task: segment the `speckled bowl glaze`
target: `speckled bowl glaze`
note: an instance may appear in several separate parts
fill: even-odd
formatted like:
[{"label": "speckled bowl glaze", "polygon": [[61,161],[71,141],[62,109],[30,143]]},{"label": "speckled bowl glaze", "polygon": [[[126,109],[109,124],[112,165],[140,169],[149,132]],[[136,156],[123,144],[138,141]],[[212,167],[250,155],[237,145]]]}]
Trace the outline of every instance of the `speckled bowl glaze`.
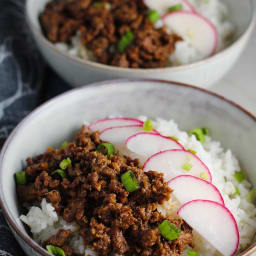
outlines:
[{"label": "speckled bowl glaze", "polygon": [[[191,86],[171,82],[152,80],[115,80],[90,85],[72,90],[57,97],[42,105],[26,117],[16,128],[9,137],[2,150],[0,158],[0,202],[5,216],[15,236],[27,255],[50,255],[29,237],[20,221],[15,190],[14,173],[22,169],[26,158],[43,152],[49,146],[58,147],[62,142],[71,138],[84,122],[91,122],[114,114],[131,117],[136,117],[140,115],[146,115],[151,118],[161,117],[167,119],[175,119],[181,129],[188,130],[195,127],[205,126],[210,128],[214,139],[221,141],[225,148],[230,148],[239,159],[251,182],[256,186],[256,174],[255,170],[256,162],[255,154],[256,136],[256,117],[251,114],[238,105],[222,97],[208,91]],[[256,243],[241,255],[251,255],[256,249]]]},{"label": "speckled bowl glaze", "polygon": [[26,14],[28,23],[39,49],[46,60],[53,69],[65,80],[73,86],[79,86],[93,82],[118,78],[146,78],[163,79],[181,82],[191,84],[195,84],[203,88],[209,87],[225,75],[235,63],[245,47],[248,40],[253,30],[255,21],[252,0],[222,0],[229,6],[232,21],[236,27],[236,31],[234,41],[230,46],[218,53],[204,60],[191,64],[182,66],[151,69],[138,69],[122,68],[105,65],[90,61],[80,59],[76,57],[72,57],[56,49],[54,45],[44,37],[41,31],[38,19],[39,14],[43,9],[45,5],[50,0],[26,0]]}]

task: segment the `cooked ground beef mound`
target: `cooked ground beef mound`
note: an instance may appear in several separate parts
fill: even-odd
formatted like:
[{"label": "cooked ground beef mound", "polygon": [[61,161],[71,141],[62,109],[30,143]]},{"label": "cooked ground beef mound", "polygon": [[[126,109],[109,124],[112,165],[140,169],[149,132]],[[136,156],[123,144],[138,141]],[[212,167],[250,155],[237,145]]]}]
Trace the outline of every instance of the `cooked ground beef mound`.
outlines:
[{"label": "cooked ground beef mound", "polygon": [[[47,4],[40,16],[40,21],[44,32],[47,38],[54,43],[60,42],[69,43],[71,39],[78,31],[80,32],[82,44],[88,49],[92,51],[94,56],[98,62],[105,64],[122,67],[139,68],[153,68],[162,67],[167,66],[168,58],[174,51],[176,42],[183,39],[174,34],[168,34],[164,27],[159,29],[154,28],[154,24],[148,19],[149,9],[144,5],[143,0],[102,0],[98,1],[88,0],[56,0]],[[118,43],[121,38],[127,31],[132,31],[134,38],[133,43],[123,52],[118,51]]]},{"label": "cooked ground beef mound", "polygon": [[[32,205],[37,204],[44,198],[53,205],[57,213],[68,222],[76,222],[80,228],[80,234],[83,238],[85,245],[96,251],[101,255],[110,255],[114,252],[118,255],[140,255],[144,256],[155,255],[181,255],[185,245],[192,245],[192,229],[182,219],[166,218],[182,230],[179,238],[173,241],[169,241],[163,238],[158,229],[158,225],[165,219],[157,210],[157,205],[170,198],[171,190],[163,178],[163,174],[154,171],[144,172],[137,159],[133,160],[128,157],[122,156],[116,153],[108,157],[101,153],[96,151],[96,147],[101,143],[98,132],[90,133],[84,125],[73,142],[63,149],[56,149],[50,148],[43,154],[36,157],[27,159],[26,173],[28,181],[26,185],[17,185],[18,197],[21,205],[26,202]],[[67,256],[74,255],[68,241],[73,231],[60,229],[58,233],[50,238],[43,246],[49,244],[61,247],[65,252]],[[131,193],[127,192],[120,180],[120,176],[129,169],[134,173],[140,185],[138,190]],[[71,164],[66,170],[68,177],[53,176],[49,175],[59,167],[60,162],[68,157],[71,159]]]}]

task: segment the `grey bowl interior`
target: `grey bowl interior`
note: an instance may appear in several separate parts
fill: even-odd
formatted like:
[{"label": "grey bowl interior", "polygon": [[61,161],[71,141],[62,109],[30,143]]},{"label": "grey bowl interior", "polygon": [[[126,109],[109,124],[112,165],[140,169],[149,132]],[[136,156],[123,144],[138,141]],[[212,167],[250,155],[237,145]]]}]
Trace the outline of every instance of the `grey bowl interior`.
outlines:
[{"label": "grey bowl interior", "polygon": [[[29,156],[34,156],[42,152],[49,146],[58,146],[64,141],[69,140],[85,121],[90,122],[111,115],[119,115],[133,117],[141,115],[146,115],[151,118],[175,119],[181,129],[188,130],[195,127],[209,127],[212,133],[213,138],[220,141],[226,149],[230,148],[240,161],[251,182],[256,186],[256,174],[255,170],[256,162],[255,154],[256,136],[256,118],[238,106],[210,92],[190,86],[181,85],[170,82],[142,80],[119,80],[115,81],[104,82],[73,90],[57,97],[38,108],[22,121],[10,136],[2,150],[0,161],[0,200],[11,225],[16,232],[25,234],[25,229],[18,219],[19,213],[17,204],[13,174],[24,167],[24,160]],[[31,247],[33,244],[29,236],[25,235]]]}]

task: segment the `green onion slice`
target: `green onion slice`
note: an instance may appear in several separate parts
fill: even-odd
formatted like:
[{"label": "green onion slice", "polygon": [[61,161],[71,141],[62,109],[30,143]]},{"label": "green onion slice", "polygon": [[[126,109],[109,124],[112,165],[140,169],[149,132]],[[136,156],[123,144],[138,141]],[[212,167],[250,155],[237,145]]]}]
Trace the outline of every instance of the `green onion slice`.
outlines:
[{"label": "green onion slice", "polygon": [[177,239],[180,235],[180,230],[173,224],[169,221],[168,220],[164,220],[158,227],[159,230],[161,234],[165,239],[169,240],[173,240]]},{"label": "green onion slice", "polygon": [[236,185],[235,187],[235,193],[240,196],[241,194],[238,187]]},{"label": "green onion slice", "polygon": [[192,167],[192,164],[188,162],[187,162],[183,164],[182,169],[184,169],[186,171],[190,171]]},{"label": "green onion slice", "polygon": [[24,171],[19,172],[15,173],[15,179],[17,184],[20,185],[25,185],[27,182],[26,172]]},{"label": "green onion slice", "polygon": [[189,149],[186,150],[190,152],[194,154],[198,153],[194,150],[189,148]]},{"label": "green onion slice", "polygon": [[146,120],[143,125],[143,130],[148,131],[152,131],[153,129],[153,124],[152,120]]},{"label": "green onion slice", "polygon": [[174,136],[170,136],[170,138],[178,142],[180,140],[178,138]]},{"label": "green onion slice", "polygon": [[56,174],[58,174],[63,178],[67,178],[67,175],[65,171],[63,170],[58,169],[54,171],[50,174],[52,176]]},{"label": "green onion slice", "polygon": [[186,256],[199,256],[199,253],[195,251],[190,250],[186,252]]},{"label": "green onion slice", "polygon": [[129,171],[125,172],[125,173],[121,175],[121,181],[123,185],[128,192],[133,192],[139,189],[140,187],[140,186],[136,178],[135,174],[131,171]]},{"label": "green onion slice", "polygon": [[69,143],[65,141],[65,142],[62,143],[61,148],[62,149],[66,148],[67,147]]},{"label": "green onion slice", "polygon": [[99,152],[104,153],[106,152],[107,153],[107,157],[108,157],[113,154],[115,153],[115,148],[113,144],[109,143],[103,143],[99,145],[98,145],[96,150]]},{"label": "green onion slice", "polygon": [[98,8],[103,7],[109,10],[111,9],[111,4],[109,3],[98,2],[94,2],[93,5],[94,8]]},{"label": "green onion slice", "polygon": [[155,10],[151,10],[148,15],[149,20],[153,23],[154,23],[160,19],[161,15]]},{"label": "green onion slice", "polygon": [[134,40],[134,36],[133,32],[129,30],[129,31],[126,32],[121,38],[118,43],[117,48],[119,53],[121,53],[125,52],[127,48],[131,45]]},{"label": "green onion slice", "polygon": [[251,203],[253,203],[255,201],[256,197],[256,189],[252,189],[246,196],[246,200]]},{"label": "green onion slice", "polygon": [[66,256],[64,251],[60,248],[56,246],[51,245],[47,245],[46,247],[47,251],[53,255],[58,256]]},{"label": "green onion slice", "polygon": [[202,128],[201,128],[204,135],[208,135],[210,132],[208,128],[204,127]]},{"label": "green onion slice", "polygon": [[245,178],[245,174],[241,171],[239,172],[235,172],[234,177],[237,181],[239,183],[243,182]]},{"label": "green onion slice", "polygon": [[103,3],[101,2],[94,2],[93,5],[94,8],[99,8],[103,6]]},{"label": "green onion slice", "polygon": [[189,131],[189,135],[191,136],[194,135],[198,141],[201,141],[199,142],[204,143],[205,141],[205,134],[204,134],[202,129],[200,128],[194,128],[196,129],[191,129],[193,130]]},{"label": "green onion slice", "polygon": [[65,158],[67,159],[64,159],[60,162],[59,167],[63,170],[64,170],[69,166],[71,165],[71,159],[69,158]]},{"label": "green onion slice", "polygon": [[173,6],[172,6],[168,8],[168,11],[171,12],[175,11],[179,11],[183,9],[182,4],[178,4]]}]

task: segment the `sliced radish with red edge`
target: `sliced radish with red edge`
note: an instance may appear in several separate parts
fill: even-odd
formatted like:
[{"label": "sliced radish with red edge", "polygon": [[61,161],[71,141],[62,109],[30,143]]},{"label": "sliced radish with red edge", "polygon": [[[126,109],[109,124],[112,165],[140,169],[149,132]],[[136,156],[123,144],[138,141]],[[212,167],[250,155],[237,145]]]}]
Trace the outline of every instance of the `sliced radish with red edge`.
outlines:
[{"label": "sliced radish with red edge", "polygon": [[107,118],[99,120],[93,123],[89,126],[89,129],[93,131],[97,131],[95,130],[101,131],[107,128],[113,127],[117,127],[131,125],[143,125],[143,122],[137,119],[131,118],[124,117],[120,118]]},{"label": "sliced radish with red edge", "polygon": [[159,134],[150,133],[146,132],[140,132],[131,136],[127,139],[125,143],[128,149],[133,152],[143,157],[147,158],[154,154],[158,152],[163,151],[170,149],[184,149],[182,145],[180,144],[175,140],[171,138],[163,136]]},{"label": "sliced radish with red edge", "polygon": [[216,27],[206,18],[198,14],[185,11],[177,11],[175,12],[171,12],[165,15],[163,18],[164,25],[168,28],[173,32],[183,37],[187,36],[190,40],[191,45],[198,51],[203,58],[213,55],[216,51],[218,42],[218,33]]},{"label": "sliced radish with red edge", "polygon": [[223,205],[224,205],[224,201],[220,192],[213,184],[207,181],[201,179],[194,176],[188,175],[180,175],[168,181],[168,184],[173,191],[172,194],[179,202],[182,205],[190,201],[198,199],[205,200],[209,200],[214,201]]},{"label": "sliced radish with red edge", "polygon": [[158,1],[154,0],[144,0],[144,3],[149,9],[158,11],[161,15],[168,12],[168,8],[180,4],[182,5],[182,10],[188,11],[191,12],[195,12],[195,10],[191,4],[188,1],[184,0],[162,0]]},{"label": "sliced radish with red edge", "polygon": [[142,131],[142,125],[138,124],[139,125],[130,125],[126,126],[114,127],[107,128],[100,132],[100,139],[104,141],[107,141],[113,144],[125,144],[126,139],[134,134]]},{"label": "sliced radish with red edge", "polygon": [[187,0],[181,0],[182,2],[183,8],[184,6],[183,10],[185,11],[189,11],[193,13],[196,13],[196,11],[192,4]]},{"label": "sliced radish with red edge", "polygon": [[224,206],[216,202],[211,201],[207,200],[193,200],[181,206],[177,213],[183,219],[198,233],[223,255],[226,256],[231,256],[235,254],[238,248],[239,242],[239,233],[237,224],[231,212]]},{"label": "sliced radish with red edge", "polygon": [[143,170],[146,171],[152,170],[164,173],[165,180],[168,181],[173,178],[180,175],[190,175],[207,180],[207,181],[211,182],[212,180],[211,174],[207,166],[194,154],[188,151],[179,149],[175,149],[173,150],[168,150],[157,153],[148,158],[143,167]]}]

